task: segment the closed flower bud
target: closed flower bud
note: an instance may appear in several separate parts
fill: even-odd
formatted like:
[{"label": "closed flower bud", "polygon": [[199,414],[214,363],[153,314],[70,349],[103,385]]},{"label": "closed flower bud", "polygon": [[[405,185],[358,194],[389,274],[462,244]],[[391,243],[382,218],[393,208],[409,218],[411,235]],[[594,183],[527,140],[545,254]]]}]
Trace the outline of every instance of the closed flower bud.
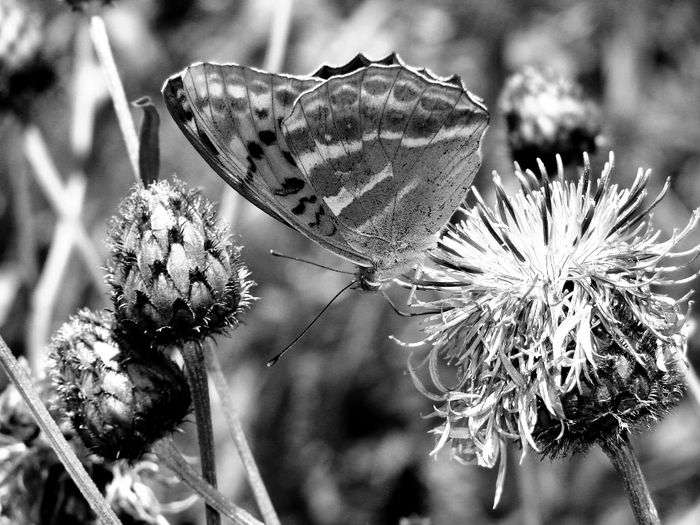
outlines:
[{"label": "closed flower bud", "polygon": [[176,429],[188,413],[190,402],[189,387],[181,370],[161,352],[136,352],[116,337],[113,330],[113,318],[83,310],[60,328],[51,343],[52,377],[64,412],[87,447],[93,452],[107,460],[124,459],[134,460],[146,452],[152,443]]},{"label": "closed flower bud", "polygon": [[45,90],[54,82],[54,70],[42,54],[43,40],[43,20],[39,13],[30,8],[26,1],[14,0],[0,0],[0,111],[14,111],[18,113],[24,112],[28,103],[37,93]]},{"label": "closed flower bud", "polygon": [[541,159],[550,170],[555,168],[555,154],[560,155],[565,165],[579,161],[583,152],[594,153],[597,148],[602,125],[597,107],[590,101],[584,98],[579,85],[550,71],[527,67],[511,76],[507,81],[499,102],[501,111],[506,121],[509,147],[514,161],[518,162],[522,169],[531,169],[538,174],[537,158]]},{"label": "closed flower bud", "polygon": [[118,216],[114,218],[109,234],[112,256],[109,278],[118,322],[127,334],[145,335],[163,344],[197,340],[223,331],[236,324],[238,314],[251,302],[249,272],[239,260],[239,248],[232,244],[228,230],[218,222],[212,205],[198,192],[177,180],[153,183],[147,189],[137,188],[122,203]]},{"label": "closed flower bud", "polygon": [[[685,391],[684,370],[684,342],[680,336],[672,336],[680,328],[673,322],[665,326],[664,334],[657,336],[649,327],[639,323],[624,300],[620,296],[613,301],[612,314],[621,322],[617,328],[606,328],[603,319],[592,319],[592,339],[596,349],[595,373],[579,377],[580,386],[560,396],[563,418],[553,416],[542,401],[538,409],[537,422],[533,430],[533,436],[542,453],[556,456],[582,451],[595,444],[605,441],[619,441],[628,429],[638,429],[651,426],[677,404]],[[662,316],[666,310],[680,313],[677,307],[658,302],[648,313]],[[623,346],[619,340],[626,340],[633,352]]]}]

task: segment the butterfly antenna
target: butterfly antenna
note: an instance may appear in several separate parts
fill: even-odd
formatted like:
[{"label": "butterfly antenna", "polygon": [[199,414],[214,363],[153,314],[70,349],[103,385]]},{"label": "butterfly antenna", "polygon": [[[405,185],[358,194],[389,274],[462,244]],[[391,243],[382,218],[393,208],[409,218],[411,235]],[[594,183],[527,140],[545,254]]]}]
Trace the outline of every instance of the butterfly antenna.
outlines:
[{"label": "butterfly antenna", "polygon": [[349,275],[354,275],[353,273],[348,271],[342,270],[328,266],[312,261],[281,253],[277,252],[274,250],[270,250],[270,255],[277,257],[284,258],[308,264],[338,273]]},{"label": "butterfly antenna", "polygon": [[290,350],[320,318],[336,299],[352,286],[357,284],[357,280],[353,280],[336,293],[333,297],[316,315],[304,328],[284,349],[271,359],[267,361],[266,366],[270,367],[276,364],[280,360],[282,356]]}]

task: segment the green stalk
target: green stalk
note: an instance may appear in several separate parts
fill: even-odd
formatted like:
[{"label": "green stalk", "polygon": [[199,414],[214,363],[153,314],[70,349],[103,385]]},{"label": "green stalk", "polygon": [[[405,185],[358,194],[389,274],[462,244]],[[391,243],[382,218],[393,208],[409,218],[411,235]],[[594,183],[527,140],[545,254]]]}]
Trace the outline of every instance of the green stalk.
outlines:
[{"label": "green stalk", "polygon": [[208,483],[194,470],[177,449],[171,438],[167,437],[157,442],[151,447],[151,452],[155,454],[163,464],[171,470],[186,484],[209,504],[234,522],[239,525],[262,525],[262,523],[251,515],[245,510],[237,506],[226,498],[216,489]]},{"label": "green stalk", "polygon": [[266,525],[281,525],[270,498],[249,445],[228,386],[217,354],[210,344],[204,354],[207,368],[211,373],[214,385],[223,409],[223,413],[231,435],[244,467],[248,481]]},{"label": "green stalk", "polygon": [[96,515],[99,523],[106,525],[121,525],[120,521],[109,506],[58,427],[41,400],[26,369],[18,362],[4,340],[0,336],[0,364],[10,379],[16,387],[29,407],[37,423],[46,436],[54,451]]},{"label": "green stalk", "polygon": [[[183,345],[181,350],[184,360],[193,400],[196,421],[201,463],[202,475],[205,481],[216,488],[217,483],[214,439],[209,394],[208,381],[202,346],[200,342],[188,342]],[[220,525],[221,519],[219,512],[213,507],[207,504],[206,509],[207,525]]]},{"label": "green stalk", "polygon": [[639,463],[637,459],[628,435],[624,434],[620,440],[606,440],[600,443],[601,448],[608,456],[623,481],[637,523],[641,525],[660,525],[660,519]]},{"label": "green stalk", "polygon": [[139,141],[132,115],[116,65],[103,19],[99,15],[95,15],[90,18],[90,34],[99,60],[102,66],[106,81],[111,97],[120,128],[125,141],[129,158],[137,183],[142,186],[139,167]]}]

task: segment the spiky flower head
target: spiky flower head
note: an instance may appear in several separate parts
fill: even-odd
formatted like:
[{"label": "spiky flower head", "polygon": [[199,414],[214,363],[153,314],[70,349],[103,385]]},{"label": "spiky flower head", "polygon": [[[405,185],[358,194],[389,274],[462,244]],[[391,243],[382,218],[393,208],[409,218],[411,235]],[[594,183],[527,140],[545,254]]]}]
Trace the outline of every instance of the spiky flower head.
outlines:
[{"label": "spiky flower head", "polygon": [[222,332],[236,324],[238,316],[251,303],[249,272],[239,259],[240,248],[233,244],[227,227],[218,221],[213,205],[200,193],[177,180],[154,182],[147,188],[136,188],[122,203],[108,233],[112,257],[109,279],[113,292],[113,300],[118,321],[126,331],[144,334],[164,344],[200,339]]},{"label": "spiky flower head", "polygon": [[573,81],[550,70],[528,66],[510,76],[505,85],[499,101],[500,110],[504,116],[507,125],[508,143],[512,157],[524,169],[531,168],[537,173],[537,158],[541,159],[549,169],[553,169],[556,154],[560,155],[565,165],[579,161],[583,152],[594,153],[600,138],[602,123],[598,109],[594,103],[584,97],[581,87]]},{"label": "spiky flower head", "polygon": [[51,85],[54,79],[54,70],[43,56],[42,49],[44,41],[43,19],[38,11],[34,10],[26,0],[0,0],[0,111],[12,110],[19,113],[24,111],[31,98]]},{"label": "spiky flower head", "polygon": [[[677,301],[654,290],[653,286],[667,284],[678,267],[670,263],[699,251],[674,251],[699,220],[696,210],[687,226],[664,241],[650,223],[649,211],[662,197],[669,184],[647,209],[644,204],[649,171],[639,171],[632,187],[623,189],[610,182],[613,166],[612,153],[599,180],[593,181],[587,159],[584,172],[577,183],[558,180],[541,185],[532,174],[516,173],[523,188],[509,198],[495,173],[496,207],[488,207],[475,189],[476,205],[461,209],[463,218],[445,231],[421,280],[413,284],[420,290],[413,306],[418,310],[441,311],[427,318],[424,347],[431,388],[415,363],[410,368],[416,385],[436,402],[435,415],[444,421],[435,431],[439,437],[436,451],[448,443],[457,459],[492,467],[501,459],[500,482],[505,472],[504,448],[510,440],[544,453],[555,454],[581,450],[596,442],[622,439],[629,430],[652,423],[674,405],[683,392],[685,299]],[[451,370],[453,380],[448,384],[445,367]]]},{"label": "spiky flower head", "polygon": [[93,452],[107,460],[140,458],[153,442],[176,430],[189,412],[190,396],[187,381],[179,367],[160,351],[139,351],[126,345],[114,334],[114,320],[110,315],[93,313],[88,310],[82,310],[61,327],[51,340],[52,376],[62,408],[85,445]]}]

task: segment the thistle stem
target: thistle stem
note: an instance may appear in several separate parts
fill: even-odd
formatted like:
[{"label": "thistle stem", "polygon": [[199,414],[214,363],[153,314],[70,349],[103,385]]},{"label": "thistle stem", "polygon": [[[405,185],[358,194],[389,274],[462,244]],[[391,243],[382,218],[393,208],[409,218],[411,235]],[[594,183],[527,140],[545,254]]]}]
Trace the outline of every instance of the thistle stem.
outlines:
[{"label": "thistle stem", "polygon": [[204,480],[191,466],[177,449],[171,438],[167,437],[157,442],[152,446],[151,450],[165,466],[177,474],[181,481],[185,483],[209,504],[237,524],[242,525],[261,525],[263,524],[244,509],[239,507],[227,499],[216,489]]},{"label": "thistle stem", "polygon": [[90,33],[97,55],[102,67],[121,131],[125,141],[129,159],[138,185],[142,185],[139,169],[139,142],[136,129],[122,83],[118,72],[103,19],[99,15],[95,15],[90,18]]},{"label": "thistle stem", "polygon": [[106,525],[121,525],[120,521],[114,513],[88,474],[72,448],[42,402],[27,371],[16,359],[2,338],[0,336],[0,364],[10,379],[15,385],[30,409],[37,423],[46,436],[54,451],[96,515],[99,523]]},{"label": "thistle stem", "polygon": [[627,433],[618,440],[606,440],[600,443],[601,448],[607,454],[616,470],[623,480],[634,515],[638,524],[643,525],[661,525],[657,510],[653,501],[644,476]]},{"label": "thistle stem", "polygon": [[[200,342],[188,342],[183,345],[181,350],[184,360],[193,400],[196,421],[201,463],[202,475],[205,481],[215,488],[217,487],[216,464],[215,460],[214,439],[209,395],[208,380],[202,346]],[[220,525],[221,519],[219,512],[207,503],[206,508],[206,515],[207,525]]]},{"label": "thistle stem", "polygon": [[237,411],[229,389],[217,354],[209,343],[204,352],[206,366],[212,376],[214,386],[222,406],[225,419],[231,435],[242,462],[251,488],[266,525],[280,525],[280,522],[261,476],[257,465],[246,437]]}]

